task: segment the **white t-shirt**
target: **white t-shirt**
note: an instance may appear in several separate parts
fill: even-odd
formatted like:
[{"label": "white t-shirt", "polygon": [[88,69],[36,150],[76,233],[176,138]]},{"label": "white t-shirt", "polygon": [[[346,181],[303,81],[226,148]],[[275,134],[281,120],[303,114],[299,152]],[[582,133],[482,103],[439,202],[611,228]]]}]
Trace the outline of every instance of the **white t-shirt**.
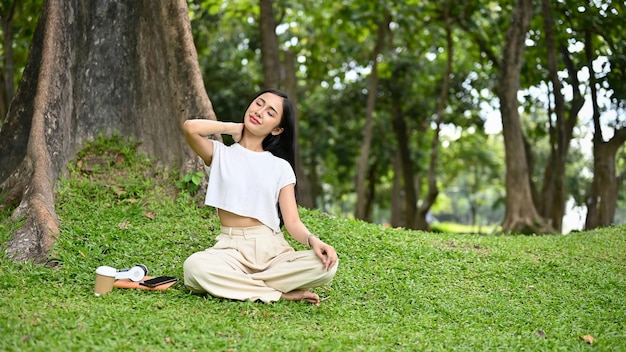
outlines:
[{"label": "white t-shirt", "polygon": [[276,231],[280,231],[280,222],[276,206],[280,190],[287,185],[296,183],[296,179],[293,169],[287,161],[274,155],[270,152],[255,152],[247,149],[236,143],[228,147],[219,141],[213,141],[214,150],[210,170],[205,204],[243,216],[257,219],[262,223]]}]

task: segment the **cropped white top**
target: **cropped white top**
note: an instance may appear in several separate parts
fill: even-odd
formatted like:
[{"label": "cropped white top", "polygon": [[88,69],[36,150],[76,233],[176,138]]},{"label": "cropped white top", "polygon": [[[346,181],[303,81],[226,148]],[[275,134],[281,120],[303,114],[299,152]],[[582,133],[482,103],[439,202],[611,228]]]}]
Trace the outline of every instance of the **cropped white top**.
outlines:
[{"label": "cropped white top", "polygon": [[247,149],[237,143],[227,146],[218,141],[212,141],[214,148],[213,156],[210,168],[205,204],[243,216],[254,218],[279,233],[280,229],[280,222],[276,206],[280,190],[287,185],[296,183],[296,179],[293,169],[287,161],[274,155],[270,152],[255,152]]}]

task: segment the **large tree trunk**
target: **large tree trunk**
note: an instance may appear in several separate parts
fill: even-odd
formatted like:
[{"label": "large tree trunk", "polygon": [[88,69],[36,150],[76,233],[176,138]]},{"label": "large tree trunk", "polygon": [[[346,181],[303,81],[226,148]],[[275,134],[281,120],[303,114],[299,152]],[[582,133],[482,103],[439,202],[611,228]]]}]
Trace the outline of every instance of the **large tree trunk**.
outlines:
[{"label": "large tree trunk", "polygon": [[562,93],[562,86],[558,77],[557,56],[557,44],[555,40],[553,19],[549,0],[542,0],[542,10],[544,25],[549,76],[552,87],[552,94],[554,98],[554,112],[556,116],[556,123],[554,128],[550,128],[550,138],[551,152],[545,169],[540,204],[538,210],[541,216],[551,220],[552,225],[557,231],[561,231],[563,218],[565,211],[566,194],[565,185],[565,175],[568,151],[573,134],[573,130],[577,122],[578,114],[584,103],[584,99],[580,93],[576,69],[571,60],[568,49],[560,47],[570,75],[573,97],[568,115],[566,117],[566,106],[565,99]]},{"label": "large tree trunk", "polygon": [[385,39],[389,31],[389,27],[391,20],[391,15],[386,15],[384,19],[378,26],[377,39],[372,58],[372,67],[368,90],[367,104],[366,108],[365,117],[366,118],[363,135],[363,140],[357,165],[357,171],[355,187],[357,195],[355,214],[355,218],[363,220],[368,220],[368,205],[373,195],[368,195],[366,182],[366,178],[368,174],[370,152],[373,136],[373,115],[377,97],[378,83],[378,57],[382,52]]},{"label": "large tree trunk", "polygon": [[505,147],[506,171],[506,207],[505,218],[502,225],[504,232],[531,233],[540,233],[552,232],[552,230],[539,215],[533,203],[529,178],[528,168],[518,107],[517,95],[520,85],[520,73],[524,49],[524,42],[533,12],[532,0],[517,0],[513,12],[513,17],[506,34],[506,40],[503,59],[500,65],[500,76],[498,84],[498,89]]},{"label": "large tree trunk", "polygon": [[109,135],[115,133],[141,141],[140,150],[160,160],[166,165],[180,167],[182,173],[201,168],[201,163],[185,142],[182,132],[182,121],[195,117],[216,118],[203,85],[191,32],[185,0],[160,1],[70,0],[48,0],[44,4],[23,77],[0,134],[0,191],[6,195],[3,202],[19,204],[12,215],[13,219],[23,218],[24,223],[6,244],[8,254],[16,261],[43,261],[48,254],[59,230],[54,204],[54,188],[58,177],[66,173],[66,165],[84,143],[98,135]]}]

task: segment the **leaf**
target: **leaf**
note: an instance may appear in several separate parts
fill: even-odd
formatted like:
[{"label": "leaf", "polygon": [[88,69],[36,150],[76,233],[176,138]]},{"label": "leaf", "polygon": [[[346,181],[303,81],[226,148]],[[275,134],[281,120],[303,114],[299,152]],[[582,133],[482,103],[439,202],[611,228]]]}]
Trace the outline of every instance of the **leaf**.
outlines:
[{"label": "leaf", "polygon": [[123,195],[127,192],[124,189],[116,185],[108,185],[106,186],[113,190],[116,195],[119,196]]},{"label": "leaf", "polygon": [[87,163],[85,161],[84,163],[82,159],[77,162],[77,166],[81,171],[86,172],[93,172],[93,168]]},{"label": "leaf", "polygon": [[212,16],[217,14],[218,12],[219,14],[220,9],[219,5],[213,4],[209,6],[209,14],[212,15]]},{"label": "leaf", "polygon": [[593,336],[589,335],[585,335],[583,336],[579,336],[579,339],[584,341],[589,344],[592,344],[597,341],[596,340]]},{"label": "leaf", "polygon": [[204,174],[200,172],[199,172],[192,174],[191,181],[194,185],[199,185],[204,177]]},{"label": "leaf", "polygon": [[155,220],[155,213],[153,212],[146,212],[148,213],[144,213],[143,216],[148,218],[152,220]]}]

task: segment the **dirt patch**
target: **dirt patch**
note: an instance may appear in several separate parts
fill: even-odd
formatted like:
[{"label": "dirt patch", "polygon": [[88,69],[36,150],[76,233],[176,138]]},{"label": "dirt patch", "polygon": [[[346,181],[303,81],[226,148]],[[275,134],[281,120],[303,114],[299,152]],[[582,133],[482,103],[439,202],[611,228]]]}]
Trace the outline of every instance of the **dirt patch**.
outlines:
[{"label": "dirt patch", "polygon": [[481,246],[477,244],[467,243],[458,243],[451,241],[445,241],[447,242],[441,244],[445,247],[445,248],[459,250],[467,250],[482,254],[486,254],[490,251],[485,247]]}]

